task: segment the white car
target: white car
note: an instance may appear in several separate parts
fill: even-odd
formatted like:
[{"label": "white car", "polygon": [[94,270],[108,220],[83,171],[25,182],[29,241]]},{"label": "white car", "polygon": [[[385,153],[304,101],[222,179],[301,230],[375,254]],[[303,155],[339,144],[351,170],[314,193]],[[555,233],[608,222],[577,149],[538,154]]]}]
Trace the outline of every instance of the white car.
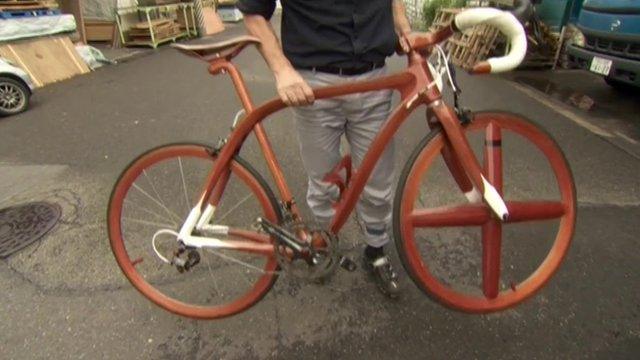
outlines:
[{"label": "white car", "polygon": [[30,75],[4,58],[0,57],[0,116],[7,116],[19,113],[27,109],[34,86],[33,82]]}]

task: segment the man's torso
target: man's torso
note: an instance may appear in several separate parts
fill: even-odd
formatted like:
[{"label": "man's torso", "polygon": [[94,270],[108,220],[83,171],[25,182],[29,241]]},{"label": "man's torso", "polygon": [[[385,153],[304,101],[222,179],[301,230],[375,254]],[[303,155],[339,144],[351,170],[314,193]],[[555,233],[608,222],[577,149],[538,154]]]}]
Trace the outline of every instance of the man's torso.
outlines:
[{"label": "man's torso", "polygon": [[[394,52],[398,40],[394,30],[392,0],[281,0],[283,9],[281,36],[285,54],[295,68],[309,68],[323,66],[332,66],[348,68],[354,68],[382,62]],[[254,9],[265,7],[264,3],[274,2],[270,0],[240,0],[240,9],[251,13],[251,6],[255,5]],[[262,14],[268,17],[272,14]]]}]

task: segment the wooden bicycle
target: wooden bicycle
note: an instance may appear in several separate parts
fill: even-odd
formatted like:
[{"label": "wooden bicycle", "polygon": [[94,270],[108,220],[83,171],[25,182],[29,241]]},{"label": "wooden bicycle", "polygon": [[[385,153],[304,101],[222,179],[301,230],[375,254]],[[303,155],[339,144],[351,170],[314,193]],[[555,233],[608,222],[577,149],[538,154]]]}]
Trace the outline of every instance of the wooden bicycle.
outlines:
[{"label": "wooden bicycle", "polygon": [[[408,55],[408,66],[404,71],[371,81],[314,89],[316,100],[381,89],[396,89],[402,98],[357,169],[353,169],[347,155],[325,179],[340,188],[341,197],[335,205],[336,213],[329,229],[318,229],[303,220],[261,122],[286,106],[277,98],[255,108],[240,73],[231,60],[250,44],[259,44],[257,39],[246,35],[222,42],[199,45],[174,45],[179,50],[208,62],[210,74],[229,74],[245,111],[237,116],[232,132],[217,148],[194,144],[163,145],[139,156],[125,169],[115,185],[108,208],[108,228],[111,247],[121,270],[138,291],[162,308],[184,316],[210,319],[233,315],[253,305],[267,293],[281,272],[313,279],[325,277],[342,264],[350,268],[350,262],[340,254],[337,235],[349,217],[380,155],[402,124],[415,109],[426,107],[430,115],[427,120],[431,130],[410,156],[398,181],[393,214],[394,239],[402,264],[416,285],[431,297],[453,309],[474,313],[485,313],[509,308],[527,299],[547,283],[565,257],[573,235],[576,217],[576,196],[571,171],[559,146],[542,129],[520,116],[503,112],[463,113],[445,104],[433,69],[426,60],[438,44],[455,33],[485,22],[498,27],[510,39],[510,51],[505,57],[493,58],[472,67],[473,74],[507,71],[519,65],[526,51],[526,38],[519,22],[509,13],[487,8],[465,10],[448,27],[416,39]],[[421,231],[434,229],[445,234],[453,227],[480,227],[479,281],[457,285],[431,262],[433,249],[422,249]],[[536,223],[549,221],[553,230],[542,233],[552,241],[542,260],[526,270],[521,280],[506,283],[501,277],[504,227],[513,223]],[[515,184],[514,191],[506,193],[503,158],[511,153],[503,149],[507,142],[516,143],[514,149],[526,148],[538,154],[547,168],[527,173],[528,164],[515,168],[530,177]],[[279,194],[275,195],[261,175],[238,155],[249,134],[255,134]],[[424,197],[436,185],[422,186],[438,160],[444,164],[436,180],[449,173],[453,186],[444,187],[438,197],[452,202],[439,206]],[[548,178],[551,183],[542,194],[521,196],[537,178]],[[460,264],[453,263],[443,268],[452,269]]]}]

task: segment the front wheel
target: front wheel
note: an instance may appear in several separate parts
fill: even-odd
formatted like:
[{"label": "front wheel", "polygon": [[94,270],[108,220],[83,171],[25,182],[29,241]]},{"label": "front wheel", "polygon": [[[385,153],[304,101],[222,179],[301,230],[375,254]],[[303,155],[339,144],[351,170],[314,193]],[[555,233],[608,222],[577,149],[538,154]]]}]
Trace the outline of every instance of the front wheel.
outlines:
[{"label": "front wheel", "polygon": [[478,159],[484,159],[484,176],[503,195],[509,211],[509,217],[506,222],[499,221],[480,197],[469,196],[460,190],[441,154],[449,146],[442,132],[435,131],[428,135],[413,153],[401,176],[395,199],[394,212],[394,232],[399,253],[405,269],[418,287],[441,303],[456,310],[473,313],[493,312],[511,307],[527,299],[544,286],[557,269],[567,253],[573,235],[576,217],[576,197],[572,174],[561,150],[551,137],[530,122],[517,115],[499,112],[477,113],[464,131]]},{"label": "front wheel", "polygon": [[[254,252],[245,250],[258,245],[270,250],[272,241],[269,237],[256,232],[251,226],[259,216],[276,223],[280,220],[277,202],[263,179],[246,163],[238,157],[231,161],[230,170],[219,179],[211,179],[210,174],[217,159],[206,146],[187,144],[175,144],[158,147],[140,156],[125,169],[114,187],[108,208],[108,229],[111,247],[119,266],[132,285],[154,303],[171,312],[188,317],[210,319],[232,315],[246,309],[261,299],[272,286],[276,278],[277,261],[272,251]],[[185,249],[178,240],[177,235],[191,209],[198,204],[206,185],[216,183],[215,210],[210,224],[220,227],[228,227],[228,231],[212,234],[193,234],[235,244],[234,248],[210,248]]]}]

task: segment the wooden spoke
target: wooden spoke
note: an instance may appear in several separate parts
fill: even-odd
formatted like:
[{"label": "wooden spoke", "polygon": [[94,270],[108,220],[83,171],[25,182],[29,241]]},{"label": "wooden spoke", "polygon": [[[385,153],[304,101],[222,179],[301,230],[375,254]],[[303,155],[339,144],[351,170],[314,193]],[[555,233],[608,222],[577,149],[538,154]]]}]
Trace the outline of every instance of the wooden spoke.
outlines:
[{"label": "wooden spoke", "polygon": [[482,244],[483,248],[482,255],[482,272],[483,292],[487,298],[493,299],[498,295],[499,291],[500,268],[501,256],[502,224],[497,219],[493,219],[482,226]]},{"label": "wooden spoke", "polygon": [[[502,228],[501,222],[492,217],[489,221],[482,226],[482,277],[483,293],[487,298],[492,299],[498,295],[499,290],[501,252]],[[496,189],[502,195],[503,193],[502,135],[501,130],[495,122],[489,122],[485,131],[484,172],[487,179]]]},{"label": "wooden spoke", "polygon": [[486,223],[490,218],[490,211],[485,204],[467,204],[469,205],[440,207],[429,209],[422,209],[414,210],[411,215],[413,227],[444,227],[467,226],[478,226]]},{"label": "wooden spoke", "polygon": [[554,219],[562,217],[566,213],[564,203],[551,201],[531,201],[521,202],[511,201],[506,203],[509,213],[507,223]]}]

